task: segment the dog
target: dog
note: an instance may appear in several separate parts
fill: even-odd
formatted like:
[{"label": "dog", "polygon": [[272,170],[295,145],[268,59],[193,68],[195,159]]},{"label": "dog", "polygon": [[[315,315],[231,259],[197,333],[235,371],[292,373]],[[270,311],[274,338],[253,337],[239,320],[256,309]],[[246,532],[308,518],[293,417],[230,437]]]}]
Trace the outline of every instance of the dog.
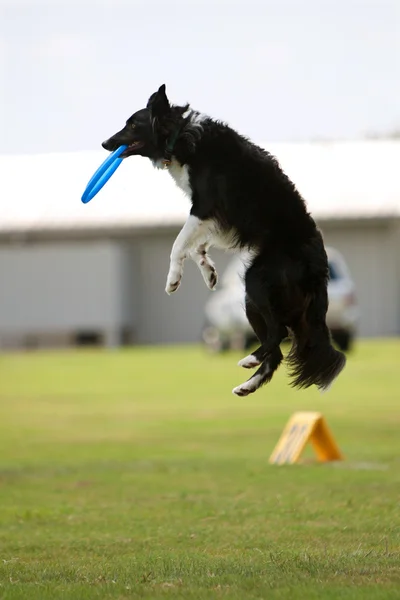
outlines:
[{"label": "dog", "polygon": [[326,322],[328,270],[327,257],[321,233],[306,207],[305,201],[273,155],[253,143],[226,124],[199,113],[188,104],[181,106],[171,104],[166,93],[166,86],[162,85],[149,99],[146,106],[129,117],[122,129],[101,144],[110,153],[122,145],[128,145],[121,158],[139,155],[150,158],[156,168],[165,168],[188,197],[191,204],[189,216],[173,244],[166,286],[168,295],[177,291],[182,279],[184,261],[189,258],[196,262],[208,287],[213,290],[217,283],[217,273],[208,249],[213,246],[234,251],[248,251],[250,258],[244,275],[246,316],[260,343],[257,349],[237,363],[246,369],[259,368],[248,380],[232,390],[237,396],[248,396],[270,380],[284,358],[279,345],[289,335],[293,340],[287,359],[292,386],[303,389],[315,384],[321,391],[326,391],[345,366],[345,355],[333,347]]}]

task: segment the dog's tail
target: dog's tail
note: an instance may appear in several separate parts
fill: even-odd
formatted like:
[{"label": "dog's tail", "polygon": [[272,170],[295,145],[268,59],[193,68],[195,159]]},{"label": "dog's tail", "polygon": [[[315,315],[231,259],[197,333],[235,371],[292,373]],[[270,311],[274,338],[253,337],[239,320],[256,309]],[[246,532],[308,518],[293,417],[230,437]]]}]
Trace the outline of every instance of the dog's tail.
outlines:
[{"label": "dog's tail", "polygon": [[334,380],[340,373],[345,365],[346,359],[343,353],[338,351],[332,346],[330,333],[326,324],[326,312],[328,304],[326,285],[325,279],[321,279],[313,293],[307,296],[303,311],[300,317],[292,326],[294,337],[292,347],[287,358],[291,377],[293,377],[292,386],[300,388],[306,388],[314,384],[322,391],[327,391]]}]

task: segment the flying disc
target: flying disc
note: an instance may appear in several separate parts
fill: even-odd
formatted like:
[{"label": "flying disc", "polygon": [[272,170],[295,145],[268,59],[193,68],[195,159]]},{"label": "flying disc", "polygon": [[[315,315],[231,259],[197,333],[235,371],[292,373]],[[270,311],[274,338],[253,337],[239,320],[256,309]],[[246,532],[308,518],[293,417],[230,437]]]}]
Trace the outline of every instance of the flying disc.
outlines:
[{"label": "flying disc", "polygon": [[127,147],[126,145],[122,145],[109,155],[96,171],[89,181],[81,198],[83,203],[88,203],[102,188],[120,165],[123,160],[120,156]]}]

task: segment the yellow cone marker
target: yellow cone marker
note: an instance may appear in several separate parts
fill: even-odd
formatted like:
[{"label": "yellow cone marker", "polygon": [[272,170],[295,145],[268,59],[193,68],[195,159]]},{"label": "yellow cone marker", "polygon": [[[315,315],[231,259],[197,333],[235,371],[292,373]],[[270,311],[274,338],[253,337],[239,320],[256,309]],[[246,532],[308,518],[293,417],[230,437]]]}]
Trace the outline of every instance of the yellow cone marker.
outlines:
[{"label": "yellow cone marker", "polygon": [[298,462],[303,451],[308,442],[311,442],[319,462],[326,462],[344,459],[321,413],[313,412],[298,412],[293,414],[286,426],[269,460],[270,463],[279,465],[286,464],[292,464]]}]

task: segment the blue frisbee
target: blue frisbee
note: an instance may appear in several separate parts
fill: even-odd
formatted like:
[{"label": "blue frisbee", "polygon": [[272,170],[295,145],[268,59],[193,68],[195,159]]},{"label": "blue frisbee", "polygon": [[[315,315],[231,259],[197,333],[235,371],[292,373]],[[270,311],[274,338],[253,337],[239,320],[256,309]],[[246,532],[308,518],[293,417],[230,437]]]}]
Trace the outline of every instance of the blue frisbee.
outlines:
[{"label": "blue frisbee", "polygon": [[126,145],[121,145],[118,149],[111,153],[96,171],[89,181],[81,198],[83,203],[88,203],[102,188],[120,165],[123,160],[120,156],[127,147]]}]

